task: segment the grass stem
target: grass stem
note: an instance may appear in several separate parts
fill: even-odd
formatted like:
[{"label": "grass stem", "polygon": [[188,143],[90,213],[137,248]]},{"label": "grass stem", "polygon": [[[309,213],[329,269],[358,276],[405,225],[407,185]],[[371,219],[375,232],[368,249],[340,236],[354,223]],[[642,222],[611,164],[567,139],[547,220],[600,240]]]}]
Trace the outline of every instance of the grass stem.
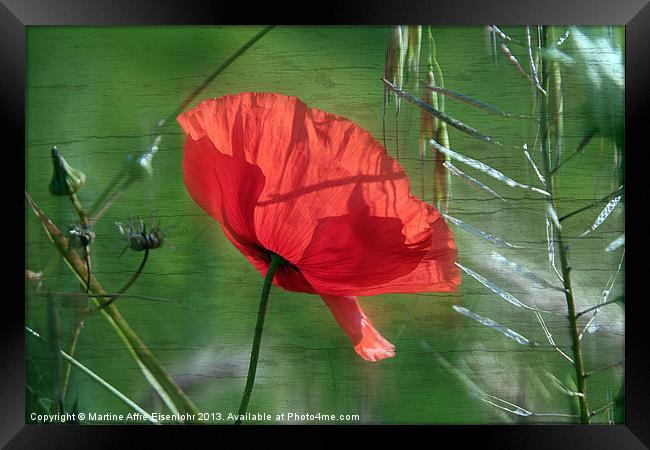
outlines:
[{"label": "grass stem", "polygon": [[[122,340],[125,346],[136,362],[149,383],[156,391],[170,410],[175,413],[189,413],[195,415],[199,413],[192,402],[168,374],[155,356],[130,326],[115,305],[110,305],[100,311]],[[26,190],[25,196],[33,211],[41,223],[47,235],[52,241],[71,270],[81,282],[85,283],[87,275],[86,268],[83,260],[71,246],[68,240],[54,223],[45,215]],[[104,297],[107,293],[94,276],[90,276],[90,292]],[[98,307],[103,302],[97,298],[92,298]]]},{"label": "grass stem", "polygon": [[[82,327],[83,327],[84,321],[79,322],[75,330],[69,352],[69,356],[73,359],[76,352],[77,344]],[[65,370],[61,395],[64,403],[70,378],[72,363],[69,359],[67,366]]]},{"label": "grass stem", "polygon": [[[564,285],[573,355],[578,392],[583,395],[578,396],[581,423],[590,424],[590,412],[588,402],[586,381],[583,358],[579,334],[578,318],[571,275],[572,270],[569,260],[568,249],[564,240],[561,227],[554,223],[555,231],[555,245],[557,245],[560,258],[560,266]],[[549,183],[548,190],[551,195],[548,200],[557,211],[557,180],[553,180],[551,150],[552,144],[548,133],[542,133],[542,154],[545,176]],[[550,89],[553,94],[558,95],[554,90],[559,89],[558,82],[551,83],[551,73],[556,78],[559,74],[559,68],[550,66],[558,63],[539,60],[542,67],[541,82],[545,84],[547,93]],[[540,123],[543,130],[548,129],[549,118],[559,111],[552,111],[551,107],[561,108],[558,104],[549,100],[548,96],[544,96],[540,103]],[[549,28],[542,25],[539,29],[541,43],[540,47],[545,48],[549,39]],[[563,136],[556,136],[558,140]]]},{"label": "grass stem", "polygon": [[88,227],[89,223],[87,216],[83,207],[76,193],[70,193],[69,197],[73,205],[75,210],[79,216],[81,221],[84,227]]}]

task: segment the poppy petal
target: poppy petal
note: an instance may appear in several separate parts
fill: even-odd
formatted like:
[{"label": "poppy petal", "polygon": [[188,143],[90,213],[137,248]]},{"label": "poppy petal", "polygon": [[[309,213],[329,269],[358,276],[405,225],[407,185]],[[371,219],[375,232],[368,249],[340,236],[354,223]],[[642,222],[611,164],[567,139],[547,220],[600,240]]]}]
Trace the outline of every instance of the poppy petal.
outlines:
[{"label": "poppy petal", "polygon": [[[190,141],[209,140],[214,151],[259,169],[261,177],[253,176],[253,188],[245,188],[246,198],[239,214],[247,220],[230,221],[231,233],[236,239],[243,236],[242,245],[258,245],[267,251],[277,253],[290,263],[291,271],[277,275],[274,281],[285,289],[340,296],[355,295],[371,295],[384,292],[454,291],[460,282],[459,270],[455,265],[457,252],[452,235],[438,211],[411,194],[407,177],[401,167],[369,133],[347,119],[309,107],[296,98],[272,93],[242,93],[205,101],[177,118]],[[186,182],[193,198],[202,196],[191,192],[201,186]],[[236,180],[233,175],[233,184],[248,184],[248,176]],[[261,273],[265,274],[265,264],[254,264]],[[219,213],[207,211],[221,222]],[[251,208],[252,193],[258,195]],[[210,165],[203,170],[198,162],[197,170],[209,171]],[[228,204],[237,209],[237,202]],[[207,173],[205,179],[216,176]],[[231,188],[221,182],[223,189]]]},{"label": "poppy petal", "polygon": [[330,310],[332,314],[343,330],[353,343],[356,353],[364,359],[368,361],[376,361],[395,356],[395,346],[381,336],[370,320],[364,313],[361,308],[356,297],[350,296],[339,296],[321,295],[324,301]]},{"label": "poppy petal", "polygon": [[[456,251],[451,233],[440,216],[428,225],[430,231],[411,235],[411,243],[404,234],[404,222],[398,218],[371,215],[361,196],[356,200],[353,192],[348,215],[320,219],[314,230],[314,236],[298,264],[307,280],[318,292],[336,295],[370,295],[393,292],[453,291],[459,282],[458,269],[455,265]],[[435,217],[433,207],[429,217]]]},{"label": "poppy petal", "polygon": [[[217,220],[221,224],[225,234],[238,249],[247,256],[258,258],[258,254],[252,250],[260,246],[253,220],[253,213],[255,205],[264,185],[264,177],[258,167],[224,154],[215,149],[210,140],[205,137],[195,140],[188,137],[185,143],[185,150],[183,162],[183,178],[188,191],[196,203]],[[243,178],[247,183],[240,183]]]},{"label": "poppy petal", "polygon": [[431,207],[430,218],[436,217],[429,224],[429,232],[432,238],[425,254],[413,271],[398,277],[386,283],[377,285],[364,289],[362,295],[375,295],[385,293],[447,292],[454,292],[461,282],[460,271],[456,265],[457,257],[457,249],[454,242],[452,233],[439,213]]}]

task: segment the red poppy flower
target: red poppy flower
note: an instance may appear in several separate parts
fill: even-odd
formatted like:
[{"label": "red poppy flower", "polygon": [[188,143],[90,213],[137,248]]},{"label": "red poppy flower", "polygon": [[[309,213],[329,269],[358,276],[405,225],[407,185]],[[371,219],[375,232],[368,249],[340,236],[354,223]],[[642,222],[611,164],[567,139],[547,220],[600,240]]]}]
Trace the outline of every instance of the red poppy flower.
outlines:
[{"label": "red poppy flower", "polygon": [[456,265],[457,253],[452,234],[437,209],[411,195],[407,177],[402,168],[368,132],[347,119],[309,107],[297,98],[271,93],[242,93],[204,101],[177,118],[186,135],[182,175],[188,191],[195,202],[220,223],[225,234],[262,275],[266,274],[273,253],[286,261],[276,271],[273,283],[285,289],[321,295],[334,317],[355,345],[356,352],[365,359],[373,361],[394,356],[394,346],[382,337],[361,309],[355,297],[386,293],[443,292],[455,290],[461,281]]}]

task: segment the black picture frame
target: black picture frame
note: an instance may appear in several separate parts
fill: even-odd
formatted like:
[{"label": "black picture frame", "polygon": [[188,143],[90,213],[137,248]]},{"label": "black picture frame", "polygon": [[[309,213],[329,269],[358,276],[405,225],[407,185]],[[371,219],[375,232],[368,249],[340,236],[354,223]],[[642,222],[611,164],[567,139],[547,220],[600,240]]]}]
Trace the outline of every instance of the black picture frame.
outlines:
[{"label": "black picture frame", "polygon": [[[650,445],[648,367],[646,304],[633,277],[644,269],[639,242],[642,235],[643,214],[636,214],[643,185],[641,156],[647,146],[645,126],[650,76],[650,5],[647,0],[576,0],[528,1],[506,0],[487,2],[478,0],[428,1],[391,0],[355,2],[340,0],[304,5],[311,17],[292,17],[297,6],[281,6],[274,2],[256,4],[186,0],[182,2],[160,1],[2,0],[0,4],[1,124],[5,136],[13,137],[3,154],[5,186],[12,186],[5,194],[6,203],[16,207],[16,216],[24,215],[26,206],[17,190],[17,182],[7,182],[25,160],[20,148],[25,148],[25,62],[26,28],[31,25],[118,25],[263,23],[302,24],[314,21],[323,24],[366,24],[427,23],[440,25],[519,24],[527,23],[593,25],[601,24],[626,25],[626,147],[631,150],[632,164],[626,164],[626,203],[627,267],[625,279],[626,303],[625,373],[626,401],[625,425],[608,426],[534,425],[461,427],[453,426],[438,426],[433,430],[411,427],[373,427],[373,435],[410,433],[415,430],[441,442],[448,439],[456,445],[476,439],[483,445],[490,443],[502,448],[645,448]],[[24,405],[25,401],[24,306],[17,295],[6,295],[3,301],[0,378],[0,443],[7,448],[83,447],[112,448],[132,443],[133,433],[141,433],[171,442],[184,442],[184,434],[198,432],[223,433],[226,427],[56,426],[25,425]],[[18,220],[10,221],[11,211],[7,208],[5,221],[19,229],[5,232],[16,236],[4,239],[20,246],[18,237],[25,232]],[[5,255],[17,292],[21,292],[22,268]],[[313,431],[314,427],[290,427],[304,433]],[[16,252],[24,255],[24,246]]]}]

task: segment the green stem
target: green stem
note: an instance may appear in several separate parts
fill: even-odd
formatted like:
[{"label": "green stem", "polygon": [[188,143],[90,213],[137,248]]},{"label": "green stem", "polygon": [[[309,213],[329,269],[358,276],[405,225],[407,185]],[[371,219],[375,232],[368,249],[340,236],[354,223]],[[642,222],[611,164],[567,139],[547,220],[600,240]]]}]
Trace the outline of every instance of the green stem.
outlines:
[{"label": "green stem", "polygon": [[[83,319],[79,323],[76,328],[71,345],[69,352],[69,357],[74,358],[80,333],[84,323]],[[65,399],[70,378],[72,364],[70,360],[69,360],[66,368],[63,382],[62,393],[62,399],[65,403]]]},{"label": "green stem", "polygon": [[[582,351],[580,343],[578,317],[574,296],[568,250],[563,237],[562,229],[554,225],[557,246],[560,257],[560,261],[568,313],[568,317],[578,392],[582,394],[578,398],[579,402],[581,423],[590,424],[590,414],[587,397],[586,379]],[[557,193],[558,187],[552,171],[551,148],[552,144],[547,131],[542,136],[542,156],[546,179],[548,180],[548,190],[551,195],[549,199],[557,211]],[[551,75],[558,76],[559,69],[551,70],[548,62],[540,60],[542,82],[546,88],[547,93],[559,89],[559,85],[556,81],[551,85]],[[549,101],[548,96],[544,96],[540,104],[540,125],[542,130],[548,130],[550,108],[554,105],[557,110],[560,106]],[[541,46],[545,48],[548,38],[548,27],[540,27]],[[562,139],[556,127],[556,139]],[[549,64],[558,64],[553,62]]]},{"label": "green stem", "polygon": [[[249,40],[225,61],[221,64],[189,95],[182,102],[161,124],[164,124],[173,120],[209,85],[212,81],[252,46],[267,33],[273,29],[276,25],[271,25],[265,27]],[[156,133],[158,128],[157,126]]]},{"label": "green stem", "polygon": [[93,227],[103,215],[124,193],[126,190],[134,180],[134,176],[130,176],[124,180],[122,184],[116,186],[114,191],[105,203],[97,204],[102,207],[94,216],[90,223]]},{"label": "green stem", "polygon": [[[196,415],[198,411],[193,403],[169,375],[154,355],[126,321],[115,305],[111,305],[100,310],[102,314],[114,329],[142,371],[150,385],[155,389],[172,412],[177,413],[188,413]],[[68,240],[59,229],[42,211],[27,192],[25,192],[26,198],[44,228],[45,232],[55,245],[70,268],[80,281],[85,283],[87,276],[87,269],[82,259],[70,245]],[[91,274],[89,291],[102,297],[107,297],[107,292]],[[98,307],[105,302],[96,297],[92,299]]]},{"label": "green stem", "polygon": [[89,222],[84,209],[78,197],[75,193],[70,193],[69,197],[75,209],[81,220],[84,227],[88,226]]},{"label": "green stem", "polygon": [[118,298],[118,296],[125,293],[129,288],[137,279],[140,275],[148,259],[149,249],[145,248],[144,252],[144,256],[142,261],[140,265],[136,271],[125,285],[117,292],[116,296],[101,304],[99,307],[101,309],[105,308]]},{"label": "green stem", "polygon": [[278,255],[272,254],[270,264],[265,278],[261,295],[254,338],[251,353],[248,375],[239,410],[237,419],[235,423],[237,425],[241,424],[242,418],[246,413],[248,405],[253,389],[261,342],[265,318],[271,286],[276,270],[285,261]]},{"label": "green stem", "polygon": [[[220,74],[260,39],[267,33],[273,29],[276,25],[271,25],[264,28],[249,40],[225,61],[221,64],[196,88],[185,98],[181,104],[164,119],[159,121],[154,128],[153,134],[156,135],[165,124],[172,121]],[[114,178],[105,189],[90,209],[91,213],[96,213],[92,221],[93,226],[99,219],[120,197],[126,189],[135,179],[133,175],[122,170]],[[127,179],[120,185],[125,175],[128,175]]]},{"label": "green stem", "polygon": [[64,408],[64,404],[62,392],[63,366],[59,353],[60,347],[59,341],[60,321],[57,306],[53,297],[48,294],[47,305],[48,337],[50,351],[52,368],[52,372],[54,380],[53,386],[54,404],[54,412],[63,412]]},{"label": "green stem", "polygon": [[562,216],[557,219],[561,222],[575,215],[592,208],[609,202],[609,201],[618,196],[624,194],[624,188],[622,185],[620,188],[601,199],[591,203],[572,212]]},{"label": "green stem", "polygon": [[[69,196],[74,208],[78,215],[81,221],[84,228],[88,230],[92,226],[90,223],[86,213],[77,195],[73,191]],[[90,241],[84,247],[84,259],[89,277],[91,273],[90,248]],[[86,288],[86,293],[88,293],[89,285],[89,278],[85,282]]]},{"label": "green stem", "polygon": [[568,259],[568,254],[562,236],[561,231],[556,230],[562,269],[564,279],[565,293],[568,310],[568,317],[573,350],[578,391],[583,394],[579,399],[581,422],[584,424],[590,424],[589,408],[587,398],[587,393],[585,371],[579,335],[579,328],[575,302],[572,285],[571,270]]},{"label": "green stem", "polygon": [[118,185],[122,180],[122,179],[126,174],[126,170],[121,170],[106,187],[100,195],[95,201],[95,202],[90,209],[90,214],[98,210],[100,206],[104,204],[104,201],[108,196]]},{"label": "green stem", "polygon": [[[71,193],[69,197],[85,229],[89,227],[89,221],[85,211],[76,193]],[[87,294],[89,292],[91,269],[91,265],[89,251],[89,244],[84,249],[84,260],[86,265],[87,277],[85,281],[86,289],[85,288]],[[64,401],[69,383],[72,363],[68,361],[65,372],[62,389],[62,401]],[[77,343],[83,324],[83,319],[76,327],[70,350],[70,355],[74,357],[76,350]]]},{"label": "green stem", "polygon": [[141,273],[147,261],[149,253],[149,249],[145,248],[144,252],[144,256],[142,261],[140,265],[129,281],[128,281],[126,285],[117,292],[117,294],[122,294],[126,292],[130,286],[134,283]]},{"label": "green stem", "polygon": [[69,363],[74,365],[92,379],[97,382],[125,403],[143,416],[152,423],[159,425],[161,423],[154,418],[147,412],[137,404],[94,372],[82,364],[72,356],[60,350],[60,353]]}]

